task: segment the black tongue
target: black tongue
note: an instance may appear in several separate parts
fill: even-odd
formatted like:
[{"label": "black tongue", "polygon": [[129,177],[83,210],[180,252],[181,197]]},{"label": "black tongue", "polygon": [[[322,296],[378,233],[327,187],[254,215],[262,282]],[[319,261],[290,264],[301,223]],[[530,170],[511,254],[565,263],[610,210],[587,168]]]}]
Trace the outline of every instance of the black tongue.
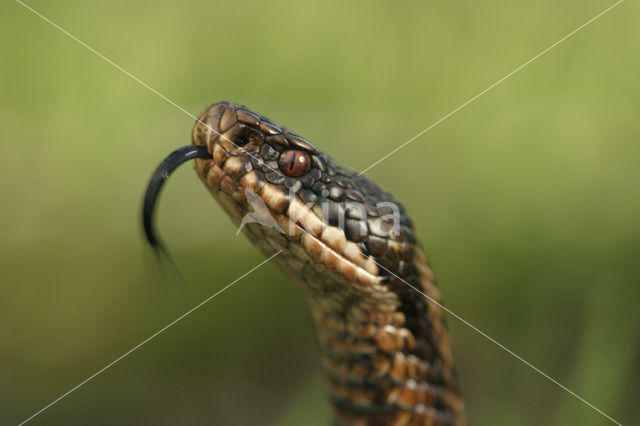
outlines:
[{"label": "black tongue", "polygon": [[153,174],[149,182],[145,196],[142,213],[142,219],[145,236],[149,244],[157,251],[165,251],[153,227],[153,216],[154,210],[160,191],[172,172],[185,162],[197,158],[212,158],[205,145],[201,146],[187,146],[179,148],[168,156],[158,167]]}]

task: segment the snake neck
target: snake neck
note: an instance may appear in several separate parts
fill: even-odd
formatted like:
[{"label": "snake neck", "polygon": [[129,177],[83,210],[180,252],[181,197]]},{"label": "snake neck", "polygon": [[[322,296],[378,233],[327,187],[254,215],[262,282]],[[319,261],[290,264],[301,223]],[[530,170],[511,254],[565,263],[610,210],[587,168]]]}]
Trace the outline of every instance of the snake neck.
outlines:
[{"label": "snake neck", "polygon": [[449,338],[440,303],[440,293],[434,282],[431,271],[420,249],[416,248],[414,260],[402,276],[392,275],[388,283],[376,288],[357,289],[338,280],[329,283],[312,273],[292,274],[308,300],[318,339],[323,370],[332,413],[337,425],[466,425],[465,409],[458,387]]}]

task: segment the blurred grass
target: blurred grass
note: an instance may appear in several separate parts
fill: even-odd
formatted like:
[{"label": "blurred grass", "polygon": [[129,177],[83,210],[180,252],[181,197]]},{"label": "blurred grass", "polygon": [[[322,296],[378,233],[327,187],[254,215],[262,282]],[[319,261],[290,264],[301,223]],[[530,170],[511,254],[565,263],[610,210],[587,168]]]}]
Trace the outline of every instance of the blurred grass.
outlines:
[{"label": "blurred grass", "polygon": [[[637,258],[640,253],[638,172],[639,53],[638,4],[626,2],[367,173],[406,204],[437,273],[449,307],[626,425],[636,419],[640,377]],[[178,296],[166,286],[143,242],[138,224],[141,195],[152,169],[172,149],[188,143],[192,120],[15,3],[0,5],[0,146],[1,254],[0,315],[0,425],[19,422],[256,264],[262,257],[234,229],[188,168],[178,171],[161,199],[159,226],[191,288],[191,294]],[[226,99],[242,103],[294,129],[349,167],[363,169],[611,4],[603,1],[514,3],[324,2],[314,4],[287,2],[49,2],[37,0],[30,5],[194,114],[210,103]],[[32,424],[327,424],[310,321],[303,299],[275,268],[268,264],[35,419]],[[453,319],[449,320],[471,419],[475,425],[608,424],[607,420]]]}]

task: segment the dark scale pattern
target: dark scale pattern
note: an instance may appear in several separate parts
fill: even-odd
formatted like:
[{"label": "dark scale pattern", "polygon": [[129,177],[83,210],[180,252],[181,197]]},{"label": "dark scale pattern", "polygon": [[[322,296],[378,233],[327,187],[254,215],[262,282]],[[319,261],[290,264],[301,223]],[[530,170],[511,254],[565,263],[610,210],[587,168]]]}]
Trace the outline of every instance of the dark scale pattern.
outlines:
[{"label": "dark scale pattern", "polygon": [[[256,224],[249,224],[242,230],[266,256],[284,250],[274,260],[300,287],[308,299],[316,326],[333,413],[338,424],[395,425],[411,424],[446,425],[461,425],[466,423],[463,403],[458,389],[446,326],[440,306],[424,297],[440,303],[440,294],[426,260],[415,239],[412,224],[403,207],[393,196],[365,178],[339,165],[304,139],[268,119],[234,103],[222,102],[211,106],[202,113],[192,135],[193,145],[207,145],[213,160],[196,160],[196,170],[213,195],[237,224],[249,210],[244,191],[248,190],[259,195],[283,229],[296,230],[283,235],[273,229]],[[294,149],[309,155],[310,168],[304,175],[296,177],[286,176],[279,168],[278,160],[283,152]]]}]

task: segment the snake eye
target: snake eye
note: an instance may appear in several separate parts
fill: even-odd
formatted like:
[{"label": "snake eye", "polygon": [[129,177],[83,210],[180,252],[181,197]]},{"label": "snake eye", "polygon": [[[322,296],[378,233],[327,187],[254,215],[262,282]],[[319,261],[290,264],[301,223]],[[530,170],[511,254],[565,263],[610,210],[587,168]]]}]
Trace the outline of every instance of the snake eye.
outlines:
[{"label": "snake eye", "polygon": [[281,171],[286,175],[292,177],[299,177],[307,173],[310,168],[310,159],[308,154],[300,150],[286,150],[280,155],[278,164]]}]

